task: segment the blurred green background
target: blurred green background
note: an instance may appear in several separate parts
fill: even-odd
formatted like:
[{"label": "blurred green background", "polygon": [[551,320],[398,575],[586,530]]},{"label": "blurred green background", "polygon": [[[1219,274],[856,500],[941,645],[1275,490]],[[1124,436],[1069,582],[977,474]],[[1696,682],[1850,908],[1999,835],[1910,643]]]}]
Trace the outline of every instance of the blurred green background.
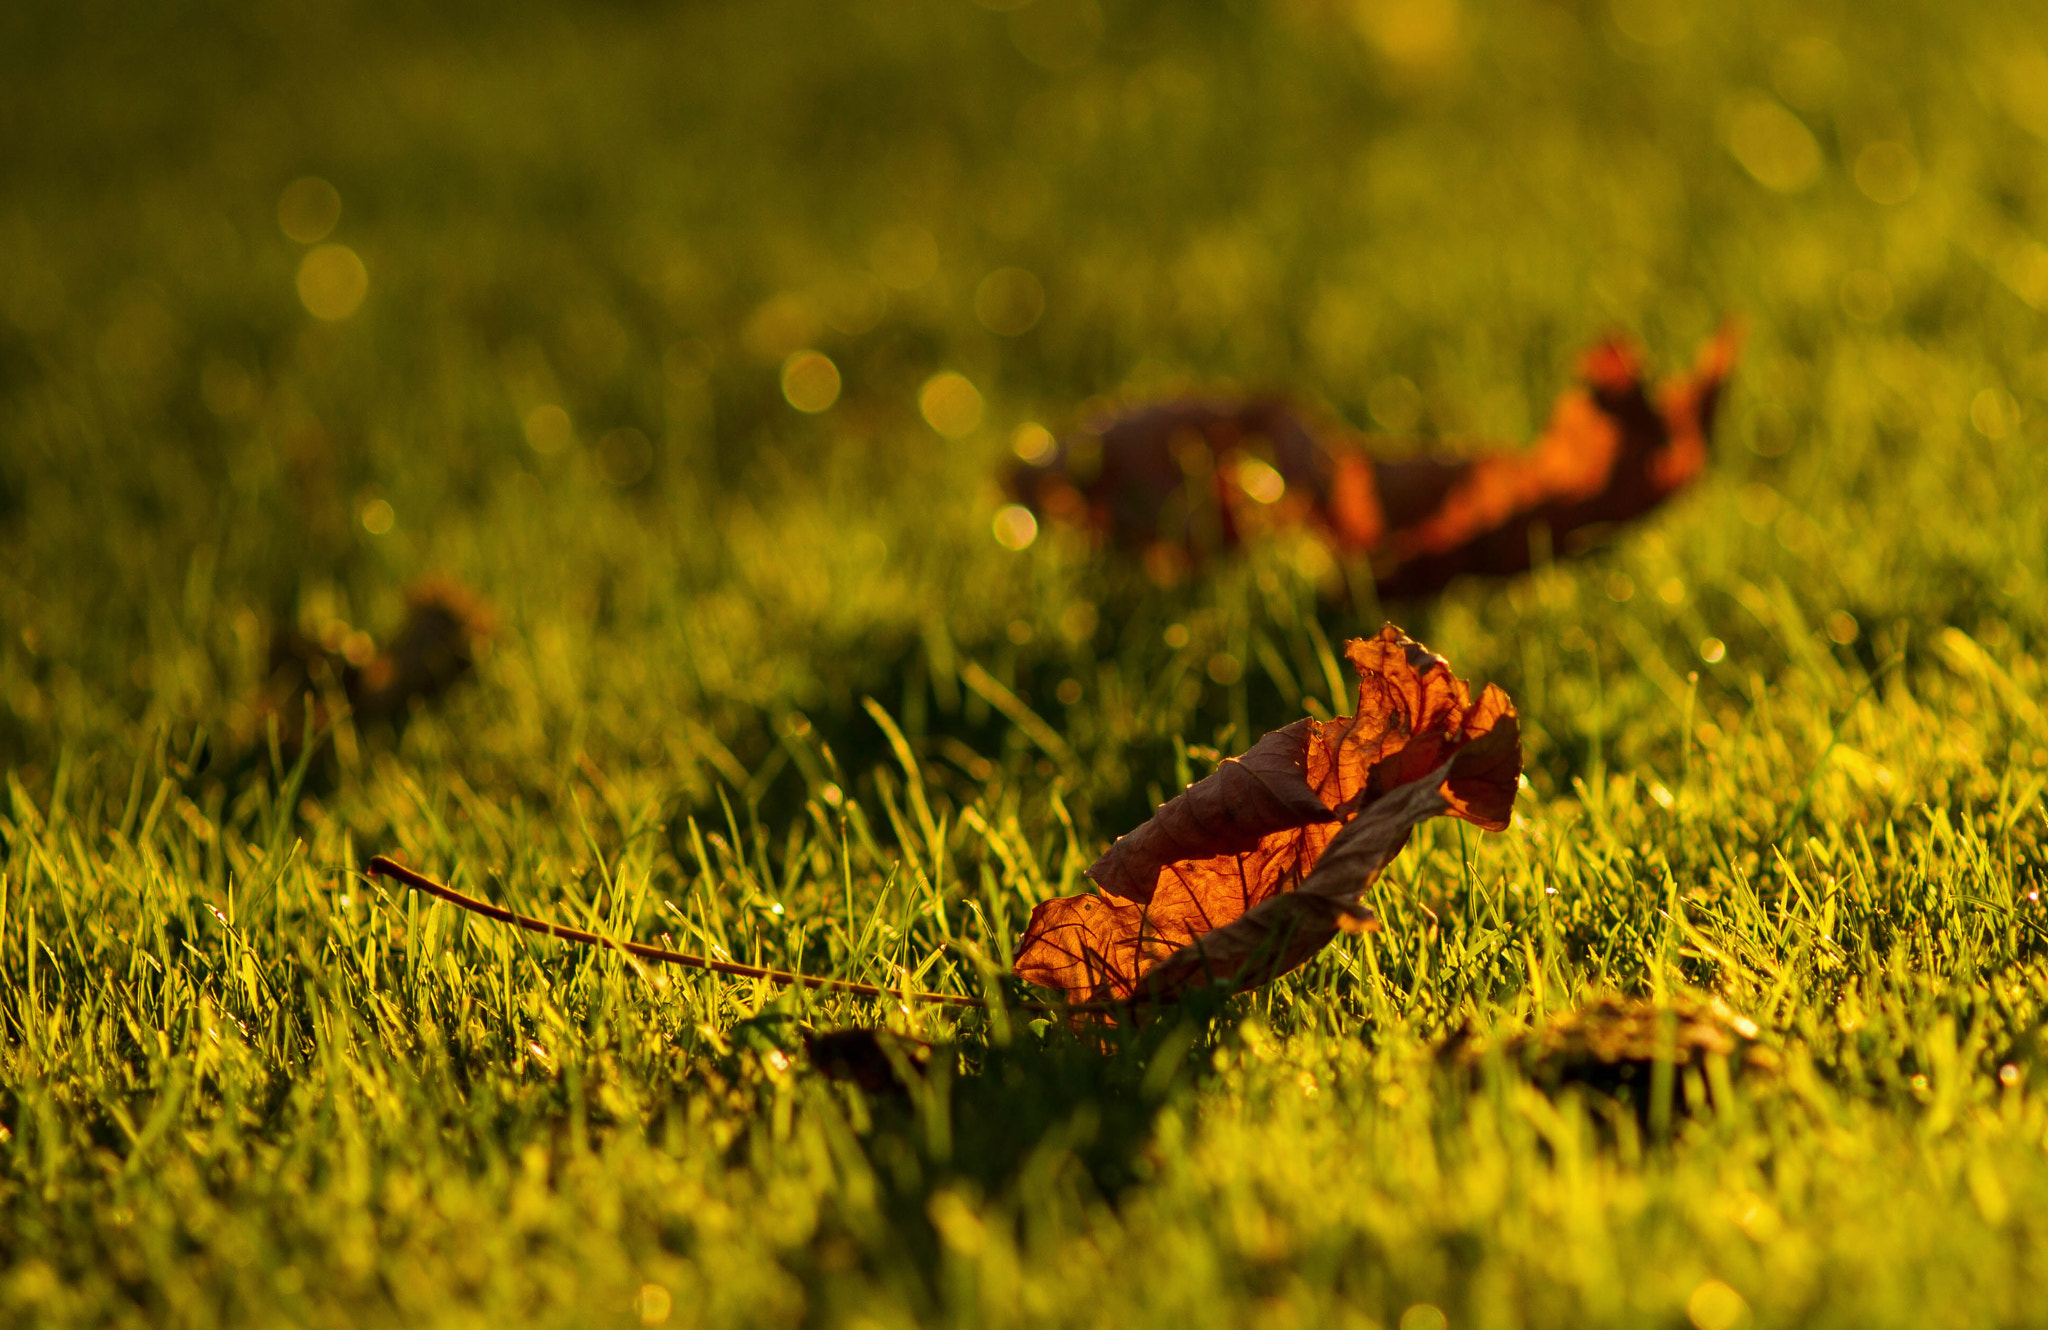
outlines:
[{"label": "blurred green background", "polygon": [[[2024,7],[1686,6],[1659,2],[1128,5],[1042,0],[1032,4],[446,6],[307,5],[11,6],[5,23],[0,342],[1,753],[43,769],[56,742],[148,720],[215,720],[250,693],[273,624],[390,623],[407,579],[444,569],[484,591],[534,660],[528,710],[581,724],[589,743],[641,744],[649,707],[704,714],[733,743],[750,712],[785,704],[848,713],[857,693],[889,686],[938,618],[968,652],[1003,651],[1011,621],[1051,626],[1100,579],[1044,554],[1010,557],[987,538],[993,470],[1017,422],[1071,423],[1090,396],[1217,380],[1288,391],[1395,433],[1520,439],[1538,427],[1580,344],[1620,327],[1673,367],[1726,312],[1755,330],[1716,469],[1758,529],[1807,546],[1830,603],[1881,626],[1900,614],[1973,622],[2038,584],[2039,524],[2016,543],[1951,506],[2037,509],[2015,432],[2048,386],[2044,58]],[[844,387],[822,414],[792,410],[778,375],[801,349],[829,356]],[[963,437],[945,438],[919,416],[919,386],[948,370],[972,383]],[[339,285],[322,319],[300,295],[301,280]],[[1849,529],[1870,534],[1852,560],[1817,557]],[[1051,631],[1026,657],[1065,650]]]},{"label": "blurred green background", "polygon": [[[0,1307],[52,1324],[1328,1324],[1982,1324],[2036,1320],[2048,1208],[2041,1032],[2048,1007],[2043,415],[2048,399],[2048,19],[2032,4],[1409,0],[375,4],[15,2],[0,8],[0,1254]],[[1350,705],[1333,653],[1384,613],[1522,705],[1531,782],[1505,837],[1427,829],[1372,897],[1388,924],[1211,1021],[1117,1048],[1006,1024],[638,971],[465,923],[350,872],[381,849],[522,907],[772,963],[976,992],[1026,916],[1167,795],[1270,727]],[[1531,437],[1587,341],[1620,328],[1672,369],[1729,313],[1751,330],[1706,479],[1589,558],[1385,608],[1327,592],[1328,560],[1283,540],[1168,589],[1054,531],[1013,552],[991,534],[1016,428],[1072,425],[1094,401],[1217,383],[1283,391],[1424,447]],[[1540,1094],[1516,1071],[1447,1078],[1429,1050],[1453,1030],[1511,1036],[1594,991],[1722,993],[1787,1047],[1785,1077],[1646,1142],[1627,1113]],[[438,573],[475,589],[497,625],[471,684],[392,734],[342,723],[300,772],[261,692],[276,643],[393,631],[408,584]],[[871,1101],[804,1070],[797,1020],[902,1024],[948,1045],[915,1102]]]}]

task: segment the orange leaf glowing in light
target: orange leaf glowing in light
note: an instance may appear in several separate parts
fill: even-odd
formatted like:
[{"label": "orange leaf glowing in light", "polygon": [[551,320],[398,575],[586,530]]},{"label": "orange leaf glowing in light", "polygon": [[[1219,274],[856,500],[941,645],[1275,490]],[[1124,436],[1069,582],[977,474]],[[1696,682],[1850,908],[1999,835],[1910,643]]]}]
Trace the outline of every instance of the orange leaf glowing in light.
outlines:
[{"label": "orange leaf glowing in light", "polygon": [[1283,974],[1315,955],[1340,929],[1370,927],[1373,916],[1357,899],[1399,851],[1417,822],[1445,813],[1497,831],[1509,823],[1520,771],[1519,723],[1512,702],[1492,685],[1475,701],[1447,664],[1389,624],[1376,637],[1349,642],[1346,655],[1361,675],[1357,713],[1325,723],[1306,718],[1272,733],[1158,810],[1151,820],[1119,840],[1089,870],[1099,893],[1045,901],[1034,910],[1017,955],[1016,973],[1079,1002],[1163,1001],[1211,984],[1242,991]]}]

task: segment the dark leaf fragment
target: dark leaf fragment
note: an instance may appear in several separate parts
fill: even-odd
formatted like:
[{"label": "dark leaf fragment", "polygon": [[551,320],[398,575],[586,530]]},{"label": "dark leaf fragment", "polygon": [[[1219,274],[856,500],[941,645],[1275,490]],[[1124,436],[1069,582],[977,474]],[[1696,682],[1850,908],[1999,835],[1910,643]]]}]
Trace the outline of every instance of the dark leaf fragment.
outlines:
[{"label": "dark leaf fragment", "polygon": [[807,1029],[801,1032],[808,1057],[815,1068],[830,1079],[853,1082],[869,1093],[901,1094],[908,1089],[906,1078],[921,1072],[932,1056],[933,1046],[927,1042],[886,1029],[855,1027],[821,1032]]}]

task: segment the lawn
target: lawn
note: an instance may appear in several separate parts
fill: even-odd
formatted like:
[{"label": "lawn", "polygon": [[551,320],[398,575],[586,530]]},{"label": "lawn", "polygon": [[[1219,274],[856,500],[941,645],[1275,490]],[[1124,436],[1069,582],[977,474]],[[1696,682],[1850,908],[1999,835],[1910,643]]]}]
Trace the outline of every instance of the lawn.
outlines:
[{"label": "lawn", "polygon": [[[2029,5],[1631,0],[862,0],[544,5],[21,0],[0,11],[0,1317],[20,1325],[1682,1327],[2048,1324],[2048,610],[2048,23]],[[1275,389],[1433,448],[1532,437],[1589,341],[1625,329],[1671,370],[1729,313],[1749,334],[1706,477],[1665,510],[1530,574],[1380,606],[1303,541],[1265,541],[1169,585],[1051,525],[1020,551],[991,535],[1017,429],[1071,427],[1096,402],[1220,383]],[[1004,977],[1025,918],[1169,795],[1276,726],[1351,709],[1341,647],[1390,619],[1519,703],[1527,777],[1508,832],[1431,822],[1367,897],[1385,922],[1266,989],[1104,1035],[1015,1007],[1043,995]],[[466,588],[489,621],[470,678],[388,716],[281,698],[271,664],[296,639],[359,656],[390,640],[424,578]],[[1715,1000],[1756,1024],[1764,1066],[1716,1057],[1618,1089],[1562,1077],[1515,1040],[1615,994],[1672,1010]],[[610,935],[873,983],[990,998],[980,1009],[857,998],[656,966],[511,931],[360,872],[379,853],[500,903]],[[882,1024],[936,1046],[901,1093],[822,1075],[802,1031]]]}]

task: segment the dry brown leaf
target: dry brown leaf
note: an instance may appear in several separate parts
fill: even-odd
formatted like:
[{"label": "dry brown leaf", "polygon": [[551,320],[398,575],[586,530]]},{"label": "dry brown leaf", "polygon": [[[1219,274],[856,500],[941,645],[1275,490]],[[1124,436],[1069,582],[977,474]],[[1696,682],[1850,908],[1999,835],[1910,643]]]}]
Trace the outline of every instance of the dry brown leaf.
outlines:
[{"label": "dry brown leaf", "polygon": [[1505,693],[1490,685],[1476,702],[1446,664],[1390,624],[1373,638],[1349,642],[1346,654],[1361,676],[1356,714],[1327,722],[1304,719],[1271,734],[1160,809],[1150,821],[1117,841],[1089,871],[1100,892],[1042,902],[1033,912],[1014,965],[1019,976],[1088,1003],[1167,999],[1192,986],[1227,980],[1241,989],[1295,967],[1326,943],[1342,922],[1361,926],[1371,917],[1355,901],[1424,818],[1448,813],[1494,831],[1508,825],[1520,770],[1517,716]]},{"label": "dry brown leaf", "polygon": [[1042,517],[1082,528],[1110,545],[1140,551],[1157,580],[1170,581],[1189,563],[1234,547],[1258,527],[1300,525],[1321,533],[1334,550],[1368,558],[1383,596],[1401,597],[1432,593],[1460,574],[1501,575],[1527,570],[1540,547],[1570,554],[1601,528],[1642,517],[1702,472],[1714,418],[1740,342],[1732,327],[1706,343],[1692,372],[1668,383],[1654,402],[1645,384],[1639,352],[1620,340],[1604,341],[1580,357],[1581,385],[1560,396],[1544,433],[1527,449],[1498,447],[1478,455],[1388,459],[1384,444],[1298,406],[1272,399],[1184,398],[1108,415],[1066,439],[1048,456],[1011,472],[1010,490]]}]

